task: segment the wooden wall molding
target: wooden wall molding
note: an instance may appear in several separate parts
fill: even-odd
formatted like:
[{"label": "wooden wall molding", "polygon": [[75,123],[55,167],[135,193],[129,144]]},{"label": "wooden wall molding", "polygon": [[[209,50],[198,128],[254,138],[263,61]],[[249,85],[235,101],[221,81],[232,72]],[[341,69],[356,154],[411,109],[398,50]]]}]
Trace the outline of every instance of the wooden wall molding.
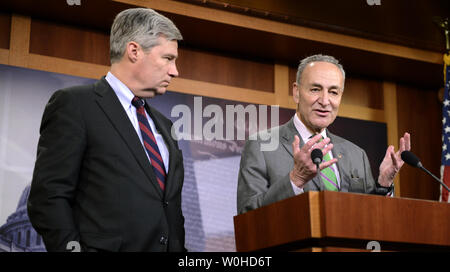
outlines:
[{"label": "wooden wall molding", "polygon": [[291,96],[289,98],[289,91],[293,90],[289,79],[289,67],[284,65],[276,64],[274,66],[274,81],[275,99],[275,103],[279,105],[287,105],[286,108],[297,108]]},{"label": "wooden wall molding", "polygon": [[109,66],[107,66],[65,59],[54,57],[46,56],[35,54],[28,54],[28,64],[26,68],[58,73],[82,77],[88,78],[99,79],[106,74],[109,70]]},{"label": "wooden wall molding", "polygon": [[4,49],[0,48],[0,63],[5,64],[9,64],[9,58],[10,50],[6,49]]},{"label": "wooden wall molding", "polygon": [[9,65],[27,67],[29,51],[30,37],[31,18],[30,17],[14,14],[13,13],[11,20],[11,30],[9,56]]},{"label": "wooden wall molding", "polygon": [[341,103],[339,110],[338,116],[357,119],[369,121],[373,121],[377,122],[386,123],[385,114],[384,115],[384,110],[374,109],[366,107],[360,106]]},{"label": "wooden wall molding", "polygon": [[[194,80],[187,79],[180,77],[173,80],[169,88],[172,91],[189,94],[230,100],[256,104],[273,105],[278,105],[283,108],[296,109],[296,106],[291,96],[255,90],[241,88],[218,84]],[[4,49],[0,49],[0,63],[4,64],[45,71],[89,78],[98,79],[106,74],[109,70],[109,66],[100,65],[35,54],[29,54],[24,58],[28,61],[26,65],[15,65],[8,62],[8,55],[9,50]],[[341,104],[338,116],[363,120],[381,122],[386,122],[384,111],[355,105]]]},{"label": "wooden wall molding", "polygon": [[257,104],[274,105],[275,98],[275,94],[262,91],[247,89],[236,87],[213,83],[194,80],[187,79],[180,77],[172,80],[168,90],[170,90],[181,93],[197,95],[236,101]]},{"label": "wooden wall molding", "polygon": [[[397,112],[397,88],[395,83],[389,82],[383,82],[384,111],[384,114],[387,126],[387,139],[388,145],[393,145],[396,152],[399,147],[398,119]],[[400,177],[400,173],[398,173],[394,181],[395,189],[395,196],[400,196],[401,188]]]}]

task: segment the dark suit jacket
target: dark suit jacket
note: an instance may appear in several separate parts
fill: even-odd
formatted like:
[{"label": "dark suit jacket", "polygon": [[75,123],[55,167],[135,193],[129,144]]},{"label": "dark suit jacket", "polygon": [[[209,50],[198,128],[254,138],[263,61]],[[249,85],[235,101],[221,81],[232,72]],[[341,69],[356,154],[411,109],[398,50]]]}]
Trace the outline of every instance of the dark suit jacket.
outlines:
[{"label": "dark suit jacket", "polygon": [[176,141],[172,139],[170,132],[172,123],[160,113],[146,104],[147,111],[154,121],[157,128],[163,136],[168,147],[170,158],[165,193],[159,188],[152,168],[137,134],[116,95],[104,78],[92,85],[78,86],[57,91],[51,98],[46,106],[41,125],[37,156],[28,203],[28,215],[33,226],[42,236],[48,251],[65,251],[68,241],[79,241],[83,249],[92,250],[123,251],[184,251],[185,232],[181,204],[181,193],[184,177],[182,154]]},{"label": "dark suit jacket", "polygon": [[[267,139],[267,137],[258,137],[258,140],[249,140],[246,144],[241,159],[238,181],[238,194],[237,201],[238,213],[242,213],[291,197],[295,196],[290,179],[289,174],[294,165],[293,156],[292,143],[296,134],[300,139],[300,146],[305,145],[296,129],[292,119],[284,125],[273,129],[277,132],[271,131],[272,136],[278,134],[279,138],[279,147],[272,151],[261,151],[261,139]],[[348,141],[327,131],[327,134],[334,146],[332,150],[333,156],[338,159],[337,165],[340,177],[340,191],[349,192],[375,194],[386,195],[389,191],[389,189],[378,186],[373,177],[367,155],[363,149]],[[316,176],[304,186],[304,192],[311,191],[321,191],[326,189],[320,177]]]}]

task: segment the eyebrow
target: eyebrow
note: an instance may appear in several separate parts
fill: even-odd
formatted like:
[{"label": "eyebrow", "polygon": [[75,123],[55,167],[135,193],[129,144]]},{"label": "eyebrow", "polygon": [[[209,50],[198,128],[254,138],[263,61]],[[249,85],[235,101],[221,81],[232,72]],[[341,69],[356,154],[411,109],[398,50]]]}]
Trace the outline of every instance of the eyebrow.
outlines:
[{"label": "eyebrow", "polygon": [[[321,84],[315,83],[310,84],[313,86],[311,87],[318,87],[322,89],[324,88]],[[336,85],[331,85],[329,89],[338,89],[339,91],[340,87]]]}]

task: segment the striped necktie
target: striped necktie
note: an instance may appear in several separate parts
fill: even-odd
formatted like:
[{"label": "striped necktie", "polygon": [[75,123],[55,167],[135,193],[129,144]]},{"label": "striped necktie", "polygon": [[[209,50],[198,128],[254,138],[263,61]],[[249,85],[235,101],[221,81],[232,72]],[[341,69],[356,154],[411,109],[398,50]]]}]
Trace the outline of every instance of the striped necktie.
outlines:
[{"label": "striped necktie", "polygon": [[159,149],[156,140],[148,122],[144,107],[145,101],[135,96],[132,101],[132,105],[136,107],[138,120],[144,146],[147,153],[150,159],[151,164],[153,168],[157,181],[160,187],[164,191],[165,189],[166,175],[164,163]]},{"label": "striped necktie", "polygon": [[[333,168],[330,166],[326,168],[321,170],[320,175],[323,182],[325,186],[325,189],[331,191],[338,191],[339,189],[336,175]],[[323,159],[323,163],[324,162],[331,160],[331,156],[329,151],[328,153],[324,155]],[[323,137],[322,137],[319,142],[323,140]]]}]

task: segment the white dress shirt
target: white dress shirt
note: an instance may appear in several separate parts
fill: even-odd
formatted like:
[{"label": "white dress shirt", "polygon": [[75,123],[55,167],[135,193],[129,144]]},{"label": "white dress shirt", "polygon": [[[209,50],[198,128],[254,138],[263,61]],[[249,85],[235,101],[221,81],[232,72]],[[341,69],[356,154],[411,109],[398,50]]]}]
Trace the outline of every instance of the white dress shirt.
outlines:
[{"label": "white dress shirt", "polygon": [[[294,125],[297,130],[299,133],[302,139],[305,144],[310,140],[310,138],[313,134],[313,133],[309,131],[303,123],[298,117],[296,113],[294,116]],[[333,170],[336,175],[337,182],[339,189],[340,187],[340,177],[338,169],[336,165],[337,164],[334,164],[330,166]],[[304,192],[303,189],[298,187],[291,181],[291,182],[295,195],[297,195]],[[327,137],[326,130],[325,128],[321,133],[321,134],[324,139]],[[333,159],[333,155],[331,151],[328,154],[330,155],[330,159]]]},{"label": "white dress shirt", "polygon": [[[118,98],[129,118],[138,136],[145,151],[141,133],[139,126],[137,117],[136,113],[136,109],[131,103],[131,102],[135,95],[131,91],[129,88],[118,79],[110,72],[108,72],[105,78],[116,94]],[[149,124],[154,135],[164,163],[166,173],[168,173],[169,161],[169,152],[166,144],[161,134],[157,130],[155,125],[152,119],[146,111],[146,114]],[[150,156],[146,153],[149,160],[150,162]]]}]

